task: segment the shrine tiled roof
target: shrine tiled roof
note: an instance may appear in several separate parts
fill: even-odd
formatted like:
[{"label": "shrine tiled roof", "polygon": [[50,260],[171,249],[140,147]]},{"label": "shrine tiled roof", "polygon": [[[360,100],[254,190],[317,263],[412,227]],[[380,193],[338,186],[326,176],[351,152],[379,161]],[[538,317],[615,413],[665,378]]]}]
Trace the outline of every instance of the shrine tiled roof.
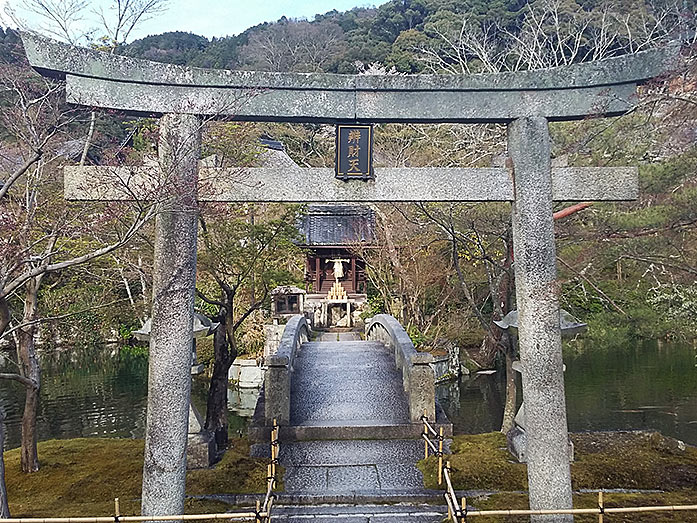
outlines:
[{"label": "shrine tiled roof", "polygon": [[349,246],[359,244],[372,244],[375,239],[375,212],[370,208],[365,206],[334,204],[309,205],[305,214],[300,221],[299,230],[304,239],[303,244],[309,246]]}]

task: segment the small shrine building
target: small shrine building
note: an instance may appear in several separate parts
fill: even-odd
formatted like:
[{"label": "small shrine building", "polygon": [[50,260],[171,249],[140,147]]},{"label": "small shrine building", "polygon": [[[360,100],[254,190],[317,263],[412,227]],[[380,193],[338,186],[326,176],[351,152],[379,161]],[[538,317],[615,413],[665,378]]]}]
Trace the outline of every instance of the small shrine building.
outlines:
[{"label": "small shrine building", "polygon": [[[359,254],[362,249],[373,244],[375,240],[375,213],[370,207],[335,203],[310,205],[301,220],[299,228],[302,238],[300,246],[307,249],[305,280],[307,293],[306,298],[307,307],[321,310],[316,322],[323,326],[328,327],[337,325],[350,327],[353,323],[351,316],[367,300],[366,287],[365,263]],[[333,305],[345,305],[335,309],[348,311],[348,314],[335,312]]]}]

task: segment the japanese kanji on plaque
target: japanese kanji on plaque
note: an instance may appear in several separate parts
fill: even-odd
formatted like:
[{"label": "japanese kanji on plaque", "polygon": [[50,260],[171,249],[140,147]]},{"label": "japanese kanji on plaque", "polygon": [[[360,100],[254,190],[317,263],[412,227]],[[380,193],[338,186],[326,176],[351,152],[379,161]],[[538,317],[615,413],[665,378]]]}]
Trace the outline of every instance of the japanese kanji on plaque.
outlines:
[{"label": "japanese kanji on plaque", "polygon": [[348,125],[338,124],[336,130],[336,177],[345,180],[350,179],[373,179],[372,155],[372,125]]}]

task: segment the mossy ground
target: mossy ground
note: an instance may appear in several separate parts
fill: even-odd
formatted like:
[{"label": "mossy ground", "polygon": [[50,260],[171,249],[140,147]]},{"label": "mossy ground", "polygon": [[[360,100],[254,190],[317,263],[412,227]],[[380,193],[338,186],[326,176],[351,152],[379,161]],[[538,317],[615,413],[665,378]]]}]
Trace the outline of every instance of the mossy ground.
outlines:
[{"label": "mossy ground", "polygon": [[[627,433],[585,433],[572,435],[576,459],[571,468],[573,488],[577,490],[592,489],[661,490],[657,493],[604,493],[605,506],[647,506],[697,504],[697,448],[687,447],[681,450],[674,441],[657,433],[632,432]],[[456,490],[488,490],[498,492],[490,496],[469,499],[468,504],[482,510],[493,509],[528,509],[527,495],[520,492],[527,490],[526,466],[513,461],[506,448],[505,436],[499,433],[484,434],[455,436],[451,445],[452,455],[445,458],[451,462],[453,485]],[[676,513],[649,513],[605,516],[607,522],[697,522],[697,511]],[[432,457],[419,463],[427,488],[437,488],[437,458]],[[577,508],[597,507],[597,493],[574,495],[574,503]],[[478,523],[530,521],[526,516],[510,517],[476,517]],[[577,516],[574,521],[581,522],[597,521],[597,516]]]},{"label": "mossy ground", "polygon": [[[40,471],[31,475],[20,472],[19,448],[5,452],[6,480],[12,517],[113,516],[115,496],[119,498],[122,514],[140,514],[140,502],[144,440],[102,438],[88,439],[52,440],[39,443]],[[187,472],[187,495],[261,493],[266,492],[266,477],[268,460],[249,457],[249,444],[243,439],[233,440],[223,459],[211,469],[194,470]],[[187,499],[186,513],[213,513],[228,510],[229,506],[219,501]]]}]

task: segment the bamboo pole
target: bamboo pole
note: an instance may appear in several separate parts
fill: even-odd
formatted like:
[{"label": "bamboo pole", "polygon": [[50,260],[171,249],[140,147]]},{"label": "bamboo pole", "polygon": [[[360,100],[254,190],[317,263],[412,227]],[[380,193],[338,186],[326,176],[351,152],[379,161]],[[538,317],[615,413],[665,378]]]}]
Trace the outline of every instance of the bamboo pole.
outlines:
[{"label": "bamboo pole", "polygon": [[[256,501],[257,512],[186,515],[136,516],[125,516],[117,518],[113,516],[82,517],[42,518],[12,518],[0,519],[0,523],[133,523],[145,521],[157,522],[172,521],[230,520],[246,520],[264,518],[268,517],[268,513],[260,511],[260,502]],[[566,509],[534,510],[511,509],[491,510],[475,510],[466,512],[468,517],[483,516],[516,516],[570,514],[601,514],[601,509],[597,507],[585,509]],[[619,514],[636,513],[697,511],[697,504],[695,505],[675,505],[632,507],[608,507],[603,509],[605,514]],[[463,506],[465,501],[463,497]]]},{"label": "bamboo pole", "polygon": [[118,497],[114,499],[115,511],[115,518],[117,521],[120,516],[120,504],[119,499]]},{"label": "bamboo pole", "polygon": [[439,432],[439,443],[438,448],[439,446],[438,457],[438,484],[441,485],[442,483],[442,479],[443,457],[443,427],[440,427]]},{"label": "bamboo pole", "polygon": [[[468,517],[481,516],[530,515],[580,514],[600,514],[601,510],[598,507],[586,509],[541,509],[537,510],[507,509],[492,510],[468,511]],[[697,511],[697,505],[667,505],[665,506],[627,507],[608,507],[603,509],[604,514],[635,513],[664,512]]]},{"label": "bamboo pole", "polygon": [[603,523],[604,521],[603,513],[604,509],[603,494],[602,490],[598,492],[598,505],[600,512],[598,517],[598,521],[599,523]]},{"label": "bamboo pole", "polygon": [[454,489],[451,481],[450,472],[450,462],[448,461],[444,470],[444,475],[446,483],[446,490],[452,499],[454,506],[457,506],[457,496]]},{"label": "bamboo pole", "polygon": [[427,420],[426,414],[426,410],[424,410],[424,424],[423,431],[424,443],[425,455],[425,459],[428,459],[428,443],[427,439],[428,435],[428,430],[426,422]]},{"label": "bamboo pole", "polygon": [[276,479],[276,463],[278,458],[279,452],[279,440],[278,442],[279,434],[279,429],[276,417],[273,421],[272,440],[271,444],[272,468],[272,476]]},{"label": "bamboo pole", "polygon": [[[187,515],[147,516],[120,516],[117,521],[115,516],[77,517],[35,518],[14,518],[0,519],[0,523],[133,523],[145,521],[157,522],[172,521],[192,521],[215,520],[251,520],[256,518],[257,513],[253,512],[246,512],[242,513],[230,513]],[[259,516],[264,517],[267,515],[263,512],[259,512]]]},{"label": "bamboo pole", "polygon": [[448,509],[448,521],[454,521],[454,516],[456,513],[455,507],[453,507],[453,503],[450,497],[447,492],[444,495]]},{"label": "bamboo pole", "polygon": [[258,500],[256,500],[256,504],[255,523],[262,523],[260,509],[260,501]]},{"label": "bamboo pole", "polygon": [[461,506],[462,514],[461,523],[466,523],[467,508],[466,497],[463,496],[461,502]]},{"label": "bamboo pole", "polygon": [[274,497],[272,495],[269,499],[268,504],[265,511],[265,519],[267,523],[271,521],[271,512],[273,504]]}]

